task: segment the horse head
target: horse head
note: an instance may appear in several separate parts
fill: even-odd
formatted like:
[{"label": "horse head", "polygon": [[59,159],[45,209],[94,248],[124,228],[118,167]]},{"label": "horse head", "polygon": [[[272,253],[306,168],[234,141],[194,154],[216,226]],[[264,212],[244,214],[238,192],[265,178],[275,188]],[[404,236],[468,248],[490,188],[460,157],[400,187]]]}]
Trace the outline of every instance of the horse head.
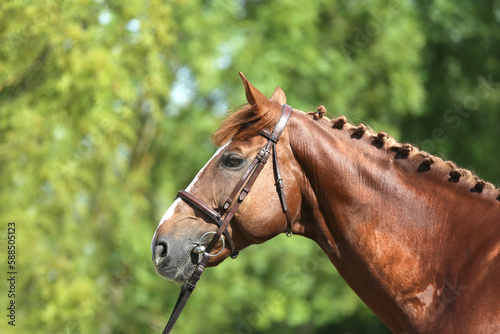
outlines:
[{"label": "horse head", "polygon": [[[282,89],[277,87],[269,100],[240,73],[245,90],[248,104],[229,116],[213,136],[214,142],[220,146],[213,156],[199,172],[191,183],[186,189],[186,193],[207,208],[203,209],[182,198],[177,198],[162,218],[152,240],[152,251],[154,264],[158,273],[168,279],[182,282],[186,280],[199,262],[202,251],[207,246],[218,227],[210,216],[226,211],[233,204],[226,201],[234,195],[238,196],[245,186],[242,176],[247,173],[254,173],[252,165],[270,140],[262,133],[271,133],[280,119],[282,108],[287,101]],[[252,244],[262,243],[287,230],[299,215],[301,199],[297,167],[292,164],[293,154],[288,144],[289,140],[286,130],[279,139],[276,156],[280,164],[280,174],[286,185],[283,190],[288,206],[288,221],[282,210],[282,204],[275,188],[276,179],[273,167],[277,162],[271,156],[268,163],[263,164],[259,177],[255,179],[250,191],[236,211],[225,232],[212,249],[208,266],[215,266],[232,254]],[[300,233],[300,229],[293,231]]]}]

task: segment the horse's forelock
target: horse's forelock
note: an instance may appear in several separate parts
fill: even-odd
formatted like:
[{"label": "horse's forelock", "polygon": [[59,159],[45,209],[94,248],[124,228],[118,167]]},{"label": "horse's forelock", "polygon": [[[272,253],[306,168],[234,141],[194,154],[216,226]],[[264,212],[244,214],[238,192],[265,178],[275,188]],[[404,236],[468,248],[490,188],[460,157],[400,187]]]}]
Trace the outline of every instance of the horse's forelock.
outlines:
[{"label": "horse's forelock", "polygon": [[247,104],[234,111],[228,111],[229,116],[224,121],[217,131],[213,134],[212,139],[215,145],[219,146],[228,141],[235,138],[250,138],[257,135],[264,129],[271,131],[279,120],[281,108],[277,102],[270,101],[268,105],[264,106],[251,106]]}]

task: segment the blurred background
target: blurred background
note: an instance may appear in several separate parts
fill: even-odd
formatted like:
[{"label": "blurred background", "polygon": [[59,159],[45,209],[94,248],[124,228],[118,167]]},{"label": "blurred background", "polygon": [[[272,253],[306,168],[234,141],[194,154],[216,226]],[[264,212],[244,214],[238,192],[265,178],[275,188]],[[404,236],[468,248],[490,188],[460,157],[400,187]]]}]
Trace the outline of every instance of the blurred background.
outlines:
[{"label": "blurred background", "polygon": [[[13,221],[17,228],[17,316],[15,329],[8,325],[4,312],[0,326],[1,333],[161,333],[175,303],[180,286],[157,276],[151,262],[150,241],[159,221],[179,189],[184,189],[216,149],[210,140],[226,111],[247,102],[237,72],[241,71],[268,97],[276,86],[282,86],[292,107],[308,111],[325,104],[330,118],[343,114],[353,123],[365,122],[376,131],[385,131],[402,142],[410,142],[431,153],[452,160],[498,186],[500,179],[498,146],[500,134],[500,0],[371,1],[215,0],[170,1],[60,0],[7,0],[0,3],[0,196],[1,246],[6,248],[7,223]],[[174,333],[386,333],[390,332],[361,302],[314,243],[304,238],[282,236],[243,251],[238,259],[207,270],[175,328]],[[0,307],[7,307],[7,280],[1,279]],[[6,262],[2,258],[1,273],[7,273]]]}]

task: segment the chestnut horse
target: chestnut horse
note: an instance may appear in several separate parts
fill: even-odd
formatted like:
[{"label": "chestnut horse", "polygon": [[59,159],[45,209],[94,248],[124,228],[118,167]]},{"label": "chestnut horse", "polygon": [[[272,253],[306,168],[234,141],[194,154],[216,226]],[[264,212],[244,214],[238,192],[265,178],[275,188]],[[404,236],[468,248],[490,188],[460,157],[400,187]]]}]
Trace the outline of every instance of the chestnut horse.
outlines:
[{"label": "chestnut horse", "polygon": [[[316,113],[293,110],[282,136],[276,146],[293,234],[305,236],[317,242],[352,289],[394,333],[500,333],[500,191],[468,171],[419,150],[408,144],[399,144],[385,133],[374,133],[364,125],[353,126],[342,116],[332,121],[323,116],[324,110],[321,106]],[[230,115],[212,137],[220,147],[186,190],[216,211],[220,209],[254,157],[269,140],[260,135],[263,130],[272,131],[280,118],[282,106],[287,102],[283,90],[278,86],[269,100],[240,74],[245,88],[248,104]],[[158,273],[168,279],[183,282],[191,275],[199,261],[200,253],[192,250],[211,240],[201,237],[217,229],[204,212],[178,198],[163,216],[152,240],[153,260]],[[227,230],[237,250],[266,241],[287,230],[287,220],[276,192],[273,167],[271,163],[265,165],[247,197],[238,209]],[[222,236],[212,249],[208,266],[216,266],[232,253]]]}]

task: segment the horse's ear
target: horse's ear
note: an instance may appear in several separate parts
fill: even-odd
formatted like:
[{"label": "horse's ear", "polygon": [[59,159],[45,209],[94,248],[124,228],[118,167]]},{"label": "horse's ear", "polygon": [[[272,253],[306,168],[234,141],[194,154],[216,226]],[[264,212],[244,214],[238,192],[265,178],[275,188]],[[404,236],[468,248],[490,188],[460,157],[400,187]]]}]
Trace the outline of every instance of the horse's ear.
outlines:
[{"label": "horse's ear", "polygon": [[260,109],[260,108],[264,108],[268,105],[270,104],[270,100],[268,99],[248,81],[241,71],[239,73],[240,77],[244,86],[247,99],[248,103],[252,106],[255,106]]},{"label": "horse's ear", "polygon": [[282,88],[280,87],[276,87],[270,99],[272,101],[278,102],[281,106],[282,105],[286,104],[286,97],[284,92]]}]

